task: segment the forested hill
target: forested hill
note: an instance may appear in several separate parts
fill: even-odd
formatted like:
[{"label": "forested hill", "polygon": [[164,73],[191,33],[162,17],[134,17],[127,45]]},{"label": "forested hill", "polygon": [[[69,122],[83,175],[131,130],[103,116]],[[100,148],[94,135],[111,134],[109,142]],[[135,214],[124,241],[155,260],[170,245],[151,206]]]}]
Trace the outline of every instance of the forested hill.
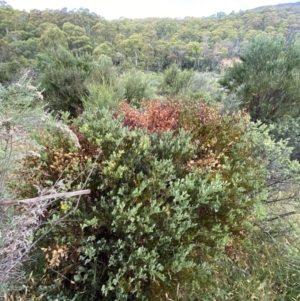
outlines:
[{"label": "forested hill", "polygon": [[61,45],[76,54],[89,53],[96,59],[102,54],[112,58],[115,65],[131,65],[140,70],[161,71],[174,62],[181,68],[194,68],[198,70],[211,70],[219,68],[222,59],[237,56],[243,44],[255,36],[262,33],[271,36],[277,34],[285,36],[293,35],[300,30],[300,2],[288,4],[273,6],[227,14],[221,12],[209,17],[187,17],[183,19],[160,18],[132,19],[122,18],[110,21],[84,8],[70,10],[66,8],[59,10],[31,10],[30,12],[15,10],[5,2],[0,1],[0,82],[9,81],[23,66],[31,66],[39,53],[55,48]]},{"label": "forested hill", "polygon": [[288,8],[293,9],[293,7],[298,6],[298,7],[300,6],[300,2],[297,2],[293,3],[280,3],[276,5],[270,5],[258,7],[253,9],[254,10],[262,10],[270,8],[275,8],[290,7]]}]

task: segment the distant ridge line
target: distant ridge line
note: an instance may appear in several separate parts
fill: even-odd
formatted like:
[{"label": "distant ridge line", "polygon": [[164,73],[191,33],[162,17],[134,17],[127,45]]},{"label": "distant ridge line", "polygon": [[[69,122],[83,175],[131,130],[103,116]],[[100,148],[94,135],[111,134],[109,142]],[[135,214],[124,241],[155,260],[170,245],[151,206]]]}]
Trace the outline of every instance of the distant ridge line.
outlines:
[{"label": "distant ridge line", "polygon": [[300,6],[300,2],[298,1],[299,2],[287,3],[281,3],[274,5],[270,5],[262,6],[251,9],[252,10],[256,11],[257,10],[262,10],[268,8],[279,8],[289,6]]}]

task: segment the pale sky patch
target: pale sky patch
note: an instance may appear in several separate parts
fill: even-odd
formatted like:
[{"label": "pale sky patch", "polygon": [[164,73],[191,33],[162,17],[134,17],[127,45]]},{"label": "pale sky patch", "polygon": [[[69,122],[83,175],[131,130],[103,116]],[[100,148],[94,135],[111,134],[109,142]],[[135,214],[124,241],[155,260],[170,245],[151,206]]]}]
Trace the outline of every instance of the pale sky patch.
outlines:
[{"label": "pale sky patch", "polygon": [[90,12],[94,12],[108,20],[117,19],[121,17],[130,18],[162,17],[179,18],[183,18],[189,16],[200,17],[205,16],[209,16],[218,12],[222,11],[228,14],[233,11],[237,12],[241,10],[246,10],[261,6],[278,4],[279,3],[294,3],[298,1],[288,0],[213,0],[130,0],[84,0],[86,1],[75,0],[7,0],[7,3],[15,9],[30,11],[28,10],[37,9],[42,10],[47,9],[61,9],[66,7],[70,10],[76,8],[88,8]]}]

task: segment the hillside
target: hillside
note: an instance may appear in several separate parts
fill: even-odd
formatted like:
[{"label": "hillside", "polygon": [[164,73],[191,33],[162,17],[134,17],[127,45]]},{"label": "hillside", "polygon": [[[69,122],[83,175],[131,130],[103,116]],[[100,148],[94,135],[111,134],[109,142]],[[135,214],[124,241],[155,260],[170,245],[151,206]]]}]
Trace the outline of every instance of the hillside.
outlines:
[{"label": "hillside", "polygon": [[130,64],[141,70],[161,71],[175,62],[180,68],[193,68],[197,70],[211,70],[218,69],[222,59],[235,57],[239,54],[241,47],[258,34],[265,34],[271,36],[277,34],[287,37],[298,33],[300,28],[300,2],[260,8],[230,14],[218,13],[213,16],[204,18],[187,18],[181,19],[159,18],[137,19],[123,19],[108,21],[87,9],[69,10],[32,10],[28,12],[15,10],[7,5],[0,6],[0,82],[10,81],[20,70],[22,66],[32,66],[38,54],[49,48],[62,45],[74,53],[90,53],[96,59],[101,53],[112,59],[115,65]]},{"label": "hillside", "polygon": [[262,6],[252,9],[254,10],[258,10],[271,9],[286,8],[291,9],[295,9],[296,7],[299,8],[300,6],[300,2],[297,2],[293,3],[280,3],[276,5],[272,5]]},{"label": "hillside", "polygon": [[210,17],[177,19],[161,18],[107,20],[87,9],[18,11],[0,0],[0,276],[0,299],[11,300],[114,301],[157,300],[216,301],[256,300],[265,301],[298,300],[300,295],[300,234],[300,116],[300,14],[299,5],[280,5],[228,14],[220,12]]}]

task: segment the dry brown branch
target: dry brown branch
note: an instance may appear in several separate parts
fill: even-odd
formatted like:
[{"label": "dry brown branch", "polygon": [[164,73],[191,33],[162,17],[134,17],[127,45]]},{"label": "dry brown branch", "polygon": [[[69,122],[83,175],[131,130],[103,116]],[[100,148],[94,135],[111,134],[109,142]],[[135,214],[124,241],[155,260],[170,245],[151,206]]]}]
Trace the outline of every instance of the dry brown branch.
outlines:
[{"label": "dry brown branch", "polygon": [[34,198],[18,200],[6,201],[0,201],[0,206],[4,206],[11,205],[35,203],[35,202],[40,201],[57,198],[68,198],[76,196],[90,194],[90,190],[88,188],[87,190],[83,190],[79,191],[71,192],[57,193],[48,195],[44,195]]}]

